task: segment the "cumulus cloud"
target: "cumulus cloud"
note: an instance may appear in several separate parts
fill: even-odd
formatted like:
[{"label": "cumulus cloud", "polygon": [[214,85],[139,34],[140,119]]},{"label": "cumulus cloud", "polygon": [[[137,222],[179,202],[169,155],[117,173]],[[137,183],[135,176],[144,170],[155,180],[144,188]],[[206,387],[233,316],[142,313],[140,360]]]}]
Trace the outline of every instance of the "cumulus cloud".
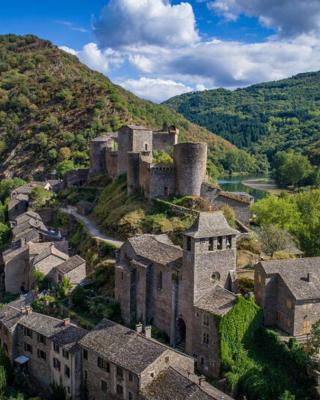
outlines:
[{"label": "cumulus cloud", "polygon": [[185,93],[193,90],[192,88],[187,86],[182,83],[173,81],[174,80],[155,79],[143,77],[136,80],[130,79],[123,81],[117,82],[126,89],[134,93],[138,96],[159,103],[171,97]]},{"label": "cumulus cloud", "polygon": [[241,14],[253,17],[258,17],[261,23],[268,27],[276,28],[283,37],[295,37],[303,34],[320,33],[320,4],[319,0],[234,0],[215,0],[208,3],[209,8],[222,15],[229,20],[236,20]]},{"label": "cumulus cloud", "polygon": [[81,62],[85,64],[90,68],[94,70],[105,74],[108,73],[110,66],[117,67],[121,65],[124,60],[124,56],[118,52],[114,50],[109,48],[105,50],[100,50],[96,43],[87,43],[79,52],[73,49],[66,46],[61,46],[60,49],[65,51],[70,54],[77,56]]},{"label": "cumulus cloud", "polygon": [[189,3],[181,3],[176,5],[172,5],[166,0],[110,0],[108,4],[103,9],[99,18],[93,22],[93,28],[100,48],[105,48],[110,47],[116,49],[124,46],[133,45],[157,45],[174,46],[189,45],[199,40],[199,38],[196,28],[196,22],[192,7]]}]

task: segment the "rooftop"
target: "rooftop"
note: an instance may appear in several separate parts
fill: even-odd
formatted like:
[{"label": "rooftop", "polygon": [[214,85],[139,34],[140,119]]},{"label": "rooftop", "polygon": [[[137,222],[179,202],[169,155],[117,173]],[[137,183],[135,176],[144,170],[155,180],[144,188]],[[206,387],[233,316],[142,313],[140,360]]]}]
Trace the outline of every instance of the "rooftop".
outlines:
[{"label": "rooftop", "polygon": [[320,257],[305,258],[284,260],[264,261],[260,263],[267,275],[277,274],[280,276],[291,292],[295,299],[300,300],[320,299]]},{"label": "rooftop", "polygon": [[152,340],[149,340],[134,331],[106,319],[100,322],[95,329],[82,338],[80,344],[84,347],[97,353],[107,360],[116,364],[128,370],[138,374],[145,370],[145,369],[167,350],[167,347],[160,344]]},{"label": "rooftop", "polygon": [[184,399],[193,400],[232,400],[232,398],[212,386],[210,392],[205,390],[201,386],[197,384],[182,373],[171,367],[164,371],[149,385],[142,391],[142,398],[146,400],[186,400]]},{"label": "rooftop", "polygon": [[35,265],[41,261],[52,255],[53,255],[59,258],[63,261],[67,260],[69,257],[67,254],[58,249],[57,248],[54,243],[51,243],[51,244],[35,257],[33,261],[33,265]]},{"label": "rooftop", "polygon": [[165,265],[178,260],[181,258],[183,253],[181,248],[174,245],[166,235],[152,235],[147,234],[139,236],[127,239],[132,247],[136,255],[158,263],[164,265]]},{"label": "rooftop", "polygon": [[196,238],[205,238],[223,236],[232,235],[236,235],[240,233],[238,231],[230,227],[227,221],[222,212],[200,212],[198,217],[190,229],[185,232],[185,235],[190,236]]},{"label": "rooftop", "polygon": [[63,320],[57,319],[50,316],[45,315],[34,312],[28,315],[25,315],[20,319],[19,324],[28,328],[48,338],[52,339],[55,343],[68,349],[71,349],[87,332],[87,331],[69,322],[70,323],[65,324]]},{"label": "rooftop", "polygon": [[74,255],[76,256],[71,257],[61,264],[56,267],[56,269],[60,272],[65,274],[70,272],[86,262],[85,260],[78,255]]},{"label": "rooftop", "polygon": [[33,294],[34,293],[30,292],[26,295],[22,296],[17,300],[3,306],[0,311],[0,321],[9,329],[13,329],[15,326],[24,315],[21,309],[26,306],[31,304],[33,300]]},{"label": "rooftop", "polygon": [[198,300],[195,306],[200,309],[216,315],[224,315],[231,310],[234,305],[236,300],[236,296],[231,292],[217,285],[213,289]]}]

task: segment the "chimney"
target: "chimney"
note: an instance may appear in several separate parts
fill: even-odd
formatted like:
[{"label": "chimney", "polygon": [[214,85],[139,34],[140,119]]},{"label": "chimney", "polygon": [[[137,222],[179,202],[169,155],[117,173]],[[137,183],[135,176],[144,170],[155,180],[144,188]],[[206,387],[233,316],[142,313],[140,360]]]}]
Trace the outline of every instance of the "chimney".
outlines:
[{"label": "chimney", "polygon": [[199,381],[199,386],[202,386],[205,381],[206,383],[206,378],[202,375],[198,377]]},{"label": "chimney", "polygon": [[153,338],[152,337],[152,327],[150,326],[146,326],[144,329],[144,333],[146,338],[149,339]]},{"label": "chimney", "polygon": [[25,310],[26,315],[28,315],[32,314],[32,310],[31,306],[27,306],[26,305]]},{"label": "chimney", "polygon": [[21,314],[25,315],[26,313],[26,307],[21,307],[20,310]]},{"label": "chimney", "polygon": [[142,323],[138,323],[137,325],[136,323],[136,331],[138,334],[142,334],[143,330],[143,326]]},{"label": "chimney", "polygon": [[66,318],[64,319],[63,320],[63,326],[67,327],[68,325],[69,327],[71,320],[70,322],[70,318]]}]

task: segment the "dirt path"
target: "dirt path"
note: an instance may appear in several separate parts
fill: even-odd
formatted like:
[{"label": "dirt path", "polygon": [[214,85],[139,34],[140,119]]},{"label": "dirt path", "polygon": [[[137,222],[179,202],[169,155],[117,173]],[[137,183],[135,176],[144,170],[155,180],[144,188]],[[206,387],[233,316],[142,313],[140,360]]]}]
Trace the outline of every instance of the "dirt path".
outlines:
[{"label": "dirt path", "polygon": [[65,213],[73,216],[78,220],[84,224],[92,238],[105,242],[119,248],[122,246],[123,242],[109,236],[102,234],[96,224],[91,220],[89,218],[78,213],[75,207],[68,206],[67,208],[61,208],[61,210]]}]

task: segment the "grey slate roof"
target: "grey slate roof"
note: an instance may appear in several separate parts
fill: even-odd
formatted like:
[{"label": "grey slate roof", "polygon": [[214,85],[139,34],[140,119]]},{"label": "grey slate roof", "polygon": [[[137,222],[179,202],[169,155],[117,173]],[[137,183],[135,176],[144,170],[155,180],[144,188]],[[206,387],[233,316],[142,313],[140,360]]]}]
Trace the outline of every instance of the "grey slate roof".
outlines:
[{"label": "grey slate roof", "polygon": [[52,243],[40,253],[33,259],[33,265],[35,265],[38,263],[51,255],[53,255],[61,259],[63,263],[63,260],[67,260],[69,257],[67,254],[57,249],[53,243]]},{"label": "grey slate roof", "polygon": [[152,383],[142,390],[142,394],[141,398],[144,400],[217,400],[232,400],[232,398],[219,390],[212,387],[211,393],[204,391],[201,387],[184,375],[173,368],[171,367],[161,373]]},{"label": "grey slate roof", "polygon": [[13,330],[16,325],[19,321],[24,315],[21,309],[26,306],[31,304],[34,299],[34,296],[32,292],[30,292],[26,295],[22,296],[17,300],[3,306],[0,310],[0,320],[9,330]]},{"label": "grey slate roof", "polygon": [[41,216],[37,213],[31,210],[29,210],[15,218],[16,223],[19,224],[23,223],[30,220],[31,219],[42,221],[42,220]]},{"label": "grey slate roof", "polygon": [[71,257],[61,264],[59,264],[56,268],[58,271],[65,274],[68,273],[77,268],[81,265],[82,265],[87,262],[86,261],[78,255],[74,255],[76,256]]},{"label": "grey slate roof", "polygon": [[233,293],[225,289],[218,285],[216,285],[211,291],[207,293],[196,302],[195,307],[208,312],[212,313],[216,315],[223,315],[230,311],[235,303],[237,297]]},{"label": "grey slate roof", "polygon": [[222,212],[200,212],[198,217],[190,229],[185,232],[186,235],[196,238],[205,238],[223,236],[232,235],[236,235],[240,233],[238,231],[230,227]]},{"label": "grey slate roof", "polygon": [[164,265],[179,260],[182,256],[183,253],[181,248],[172,244],[169,238],[165,239],[163,235],[150,235],[146,234],[146,235],[137,236],[132,238],[129,238],[128,241],[132,247],[136,255],[158,263]]},{"label": "grey slate roof", "polygon": [[[312,257],[306,258],[284,260],[264,261],[260,263],[267,275],[277,274],[280,276],[296,300],[320,299],[320,257]],[[312,274],[312,278],[308,282],[308,274]]]},{"label": "grey slate roof", "polygon": [[80,345],[87,349],[95,352],[105,359],[130,371],[138,374],[143,371],[160,356],[167,351],[167,347],[146,338],[123,326],[106,319],[104,319],[95,329],[82,338]]},{"label": "grey slate roof", "polygon": [[25,315],[20,319],[19,324],[28,328],[50,339],[54,342],[63,347],[69,350],[87,333],[87,331],[71,323],[69,323],[66,327],[63,320],[57,319],[50,316],[45,315],[34,312],[33,311],[30,315]]}]

